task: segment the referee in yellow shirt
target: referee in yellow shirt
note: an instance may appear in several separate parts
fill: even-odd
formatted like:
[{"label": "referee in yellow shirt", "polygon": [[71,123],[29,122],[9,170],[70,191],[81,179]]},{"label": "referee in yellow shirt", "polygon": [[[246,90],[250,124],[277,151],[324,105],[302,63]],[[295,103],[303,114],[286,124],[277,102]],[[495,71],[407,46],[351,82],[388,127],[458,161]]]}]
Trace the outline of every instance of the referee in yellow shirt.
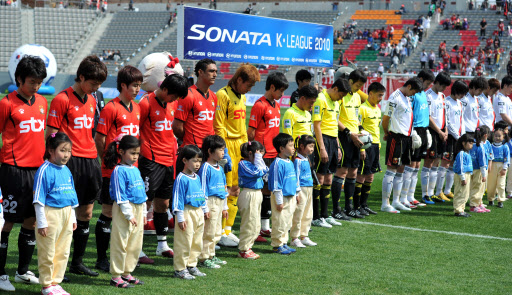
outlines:
[{"label": "referee in yellow shirt", "polygon": [[314,86],[306,85],[299,90],[297,94],[297,102],[292,104],[292,105],[285,113],[282,120],[283,124],[283,132],[292,136],[294,139],[299,136],[304,135],[309,135],[313,136],[312,121],[312,117],[310,112],[318,96],[318,90]]},{"label": "referee in yellow shirt", "polygon": [[232,160],[232,171],[226,174],[226,181],[229,195],[227,200],[228,206],[228,219],[223,221],[223,226],[224,232],[219,243],[221,245],[234,247],[238,246],[239,240],[231,231],[238,210],[237,206],[237,202],[240,191],[238,184],[238,165],[241,158],[240,146],[248,140],[246,124],[246,98],[245,94],[249,92],[256,82],[260,81],[260,75],[257,69],[253,65],[247,64],[242,64],[229,81],[227,86],[222,88],[216,93],[217,97],[217,107],[213,124],[215,133],[220,136],[225,140],[228,153]]}]

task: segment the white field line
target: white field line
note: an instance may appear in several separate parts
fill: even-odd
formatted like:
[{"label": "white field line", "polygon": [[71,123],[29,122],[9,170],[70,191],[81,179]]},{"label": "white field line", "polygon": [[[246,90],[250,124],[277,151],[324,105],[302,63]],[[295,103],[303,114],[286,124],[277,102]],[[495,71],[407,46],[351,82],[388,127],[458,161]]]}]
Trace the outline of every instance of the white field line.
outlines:
[{"label": "white field line", "polygon": [[387,224],[383,224],[370,222],[366,222],[353,220],[354,221],[350,221],[350,223],[356,223],[360,224],[380,226],[385,227],[394,228],[414,231],[429,232],[447,234],[451,235],[464,236],[476,238],[486,239],[490,239],[506,241],[512,241],[512,238],[495,237],[495,236],[482,235],[466,233],[458,232],[447,231],[435,230],[417,228],[402,226],[391,225]]}]

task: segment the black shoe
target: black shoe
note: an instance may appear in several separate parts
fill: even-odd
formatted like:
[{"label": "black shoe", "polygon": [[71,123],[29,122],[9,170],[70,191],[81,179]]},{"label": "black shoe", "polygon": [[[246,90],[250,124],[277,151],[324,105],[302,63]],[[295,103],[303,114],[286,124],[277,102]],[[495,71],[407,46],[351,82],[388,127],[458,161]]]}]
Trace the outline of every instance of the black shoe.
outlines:
[{"label": "black shoe", "polygon": [[489,201],[488,205],[490,206],[494,206],[494,201]]},{"label": "black shoe", "polygon": [[351,218],[344,213],[342,212],[336,212],[338,213],[332,212],[332,217],[337,220],[351,221]]},{"label": "black shoe", "polygon": [[70,279],[66,276],[64,276],[62,282],[63,283],[70,283]]},{"label": "black shoe", "polygon": [[370,215],[365,209],[361,207],[359,210],[356,211],[361,215],[365,216],[369,216]]},{"label": "black shoe", "polygon": [[498,202],[497,207],[498,208],[504,208],[503,203],[502,202]]},{"label": "black shoe", "polygon": [[348,214],[349,217],[360,219],[364,219],[365,218],[364,216],[359,214],[356,210],[351,210]]},{"label": "black shoe", "polygon": [[365,208],[364,206],[364,210],[370,214],[377,215],[377,212],[372,210],[372,209],[366,206]]},{"label": "black shoe", "polygon": [[455,213],[455,216],[458,217],[471,217],[471,215],[465,212],[461,212],[463,213]]},{"label": "black shoe", "polygon": [[95,277],[99,275],[99,273],[91,270],[82,263],[78,264],[80,265],[71,265],[69,268],[69,272],[72,273],[80,275],[86,275]]},{"label": "black shoe", "polygon": [[102,271],[107,272],[107,273],[110,272],[110,264],[107,258],[105,258],[96,262],[95,268]]}]

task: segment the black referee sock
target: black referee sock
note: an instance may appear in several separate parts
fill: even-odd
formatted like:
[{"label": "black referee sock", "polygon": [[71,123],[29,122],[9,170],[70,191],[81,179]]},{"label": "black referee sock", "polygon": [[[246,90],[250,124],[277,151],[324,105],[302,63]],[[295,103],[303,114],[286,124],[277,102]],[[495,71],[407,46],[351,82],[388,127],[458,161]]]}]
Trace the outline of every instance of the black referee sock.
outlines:
[{"label": "black referee sock", "polygon": [[[350,212],[352,209],[350,198],[354,199],[354,206],[356,202],[354,194],[355,188],[356,179],[354,178],[346,178],[345,185],[344,184],[345,204],[345,208],[347,212]],[[359,200],[357,200],[357,204],[359,204]]]},{"label": "black referee sock", "polygon": [[320,199],[321,213],[321,217],[326,218],[330,217],[329,216],[328,207],[329,200],[329,196],[331,191],[331,186],[329,185],[322,185],[320,191]]},{"label": "black referee sock", "polygon": [[19,260],[18,265],[18,274],[23,275],[28,271],[36,243],[35,234],[35,230],[31,230],[21,227],[18,239]]},{"label": "black referee sock", "polygon": [[263,197],[261,207],[261,219],[270,219],[271,215],[271,195],[263,195]]},{"label": "black referee sock", "polygon": [[111,234],[111,230],[110,226],[113,219],[101,214],[98,219],[96,224],[95,231],[96,242],[97,252],[97,259],[98,261],[102,260],[107,259],[107,251],[109,247],[110,236]]},{"label": "black referee sock", "polygon": [[[315,185],[313,189],[313,201],[312,199],[313,207],[313,220],[316,220],[320,218],[319,209],[320,196],[320,192],[321,186],[319,185]],[[4,264],[5,266],[5,263]]]},{"label": "black referee sock", "polygon": [[166,213],[161,213],[153,212],[153,220],[155,228],[156,234],[158,236],[166,236],[168,231],[168,214]]},{"label": "black referee sock", "polygon": [[5,268],[7,258],[8,246],[10,232],[6,232],[2,231],[1,233],[0,244],[0,276],[2,275],[6,275]]},{"label": "black referee sock", "polygon": [[366,182],[362,185],[361,190],[361,206],[364,207],[368,207],[367,202],[371,189],[372,182]]},{"label": "black referee sock", "polygon": [[353,199],[354,201],[354,209],[358,210],[360,206],[362,207],[361,197],[361,193],[363,184],[358,182],[356,182],[355,187]]},{"label": "black referee sock", "polygon": [[77,229],[73,232],[74,250],[71,264],[75,266],[81,264],[84,256],[87,243],[89,236],[89,221],[83,221],[77,220]]},{"label": "black referee sock", "polygon": [[344,179],[337,176],[333,176],[333,182],[331,188],[331,194],[333,206],[333,211],[334,213],[338,213],[341,211],[341,207],[339,205],[339,201],[341,197],[341,192]]}]

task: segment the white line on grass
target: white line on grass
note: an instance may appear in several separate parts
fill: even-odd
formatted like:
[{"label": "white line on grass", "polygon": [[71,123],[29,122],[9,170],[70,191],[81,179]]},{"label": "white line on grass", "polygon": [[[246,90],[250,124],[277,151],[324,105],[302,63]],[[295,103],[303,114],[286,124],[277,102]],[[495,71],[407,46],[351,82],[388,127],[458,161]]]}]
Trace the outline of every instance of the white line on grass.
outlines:
[{"label": "white line on grass", "polygon": [[372,225],[401,229],[406,230],[418,231],[427,232],[440,233],[461,236],[465,236],[477,238],[490,239],[500,240],[507,241],[512,241],[512,238],[507,238],[491,236],[474,234],[457,232],[448,231],[434,230],[417,228],[402,226],[398,226],[394,225],[384,224],[369,222],[365,222],[353,220],[349,223],[354,223]]}]

